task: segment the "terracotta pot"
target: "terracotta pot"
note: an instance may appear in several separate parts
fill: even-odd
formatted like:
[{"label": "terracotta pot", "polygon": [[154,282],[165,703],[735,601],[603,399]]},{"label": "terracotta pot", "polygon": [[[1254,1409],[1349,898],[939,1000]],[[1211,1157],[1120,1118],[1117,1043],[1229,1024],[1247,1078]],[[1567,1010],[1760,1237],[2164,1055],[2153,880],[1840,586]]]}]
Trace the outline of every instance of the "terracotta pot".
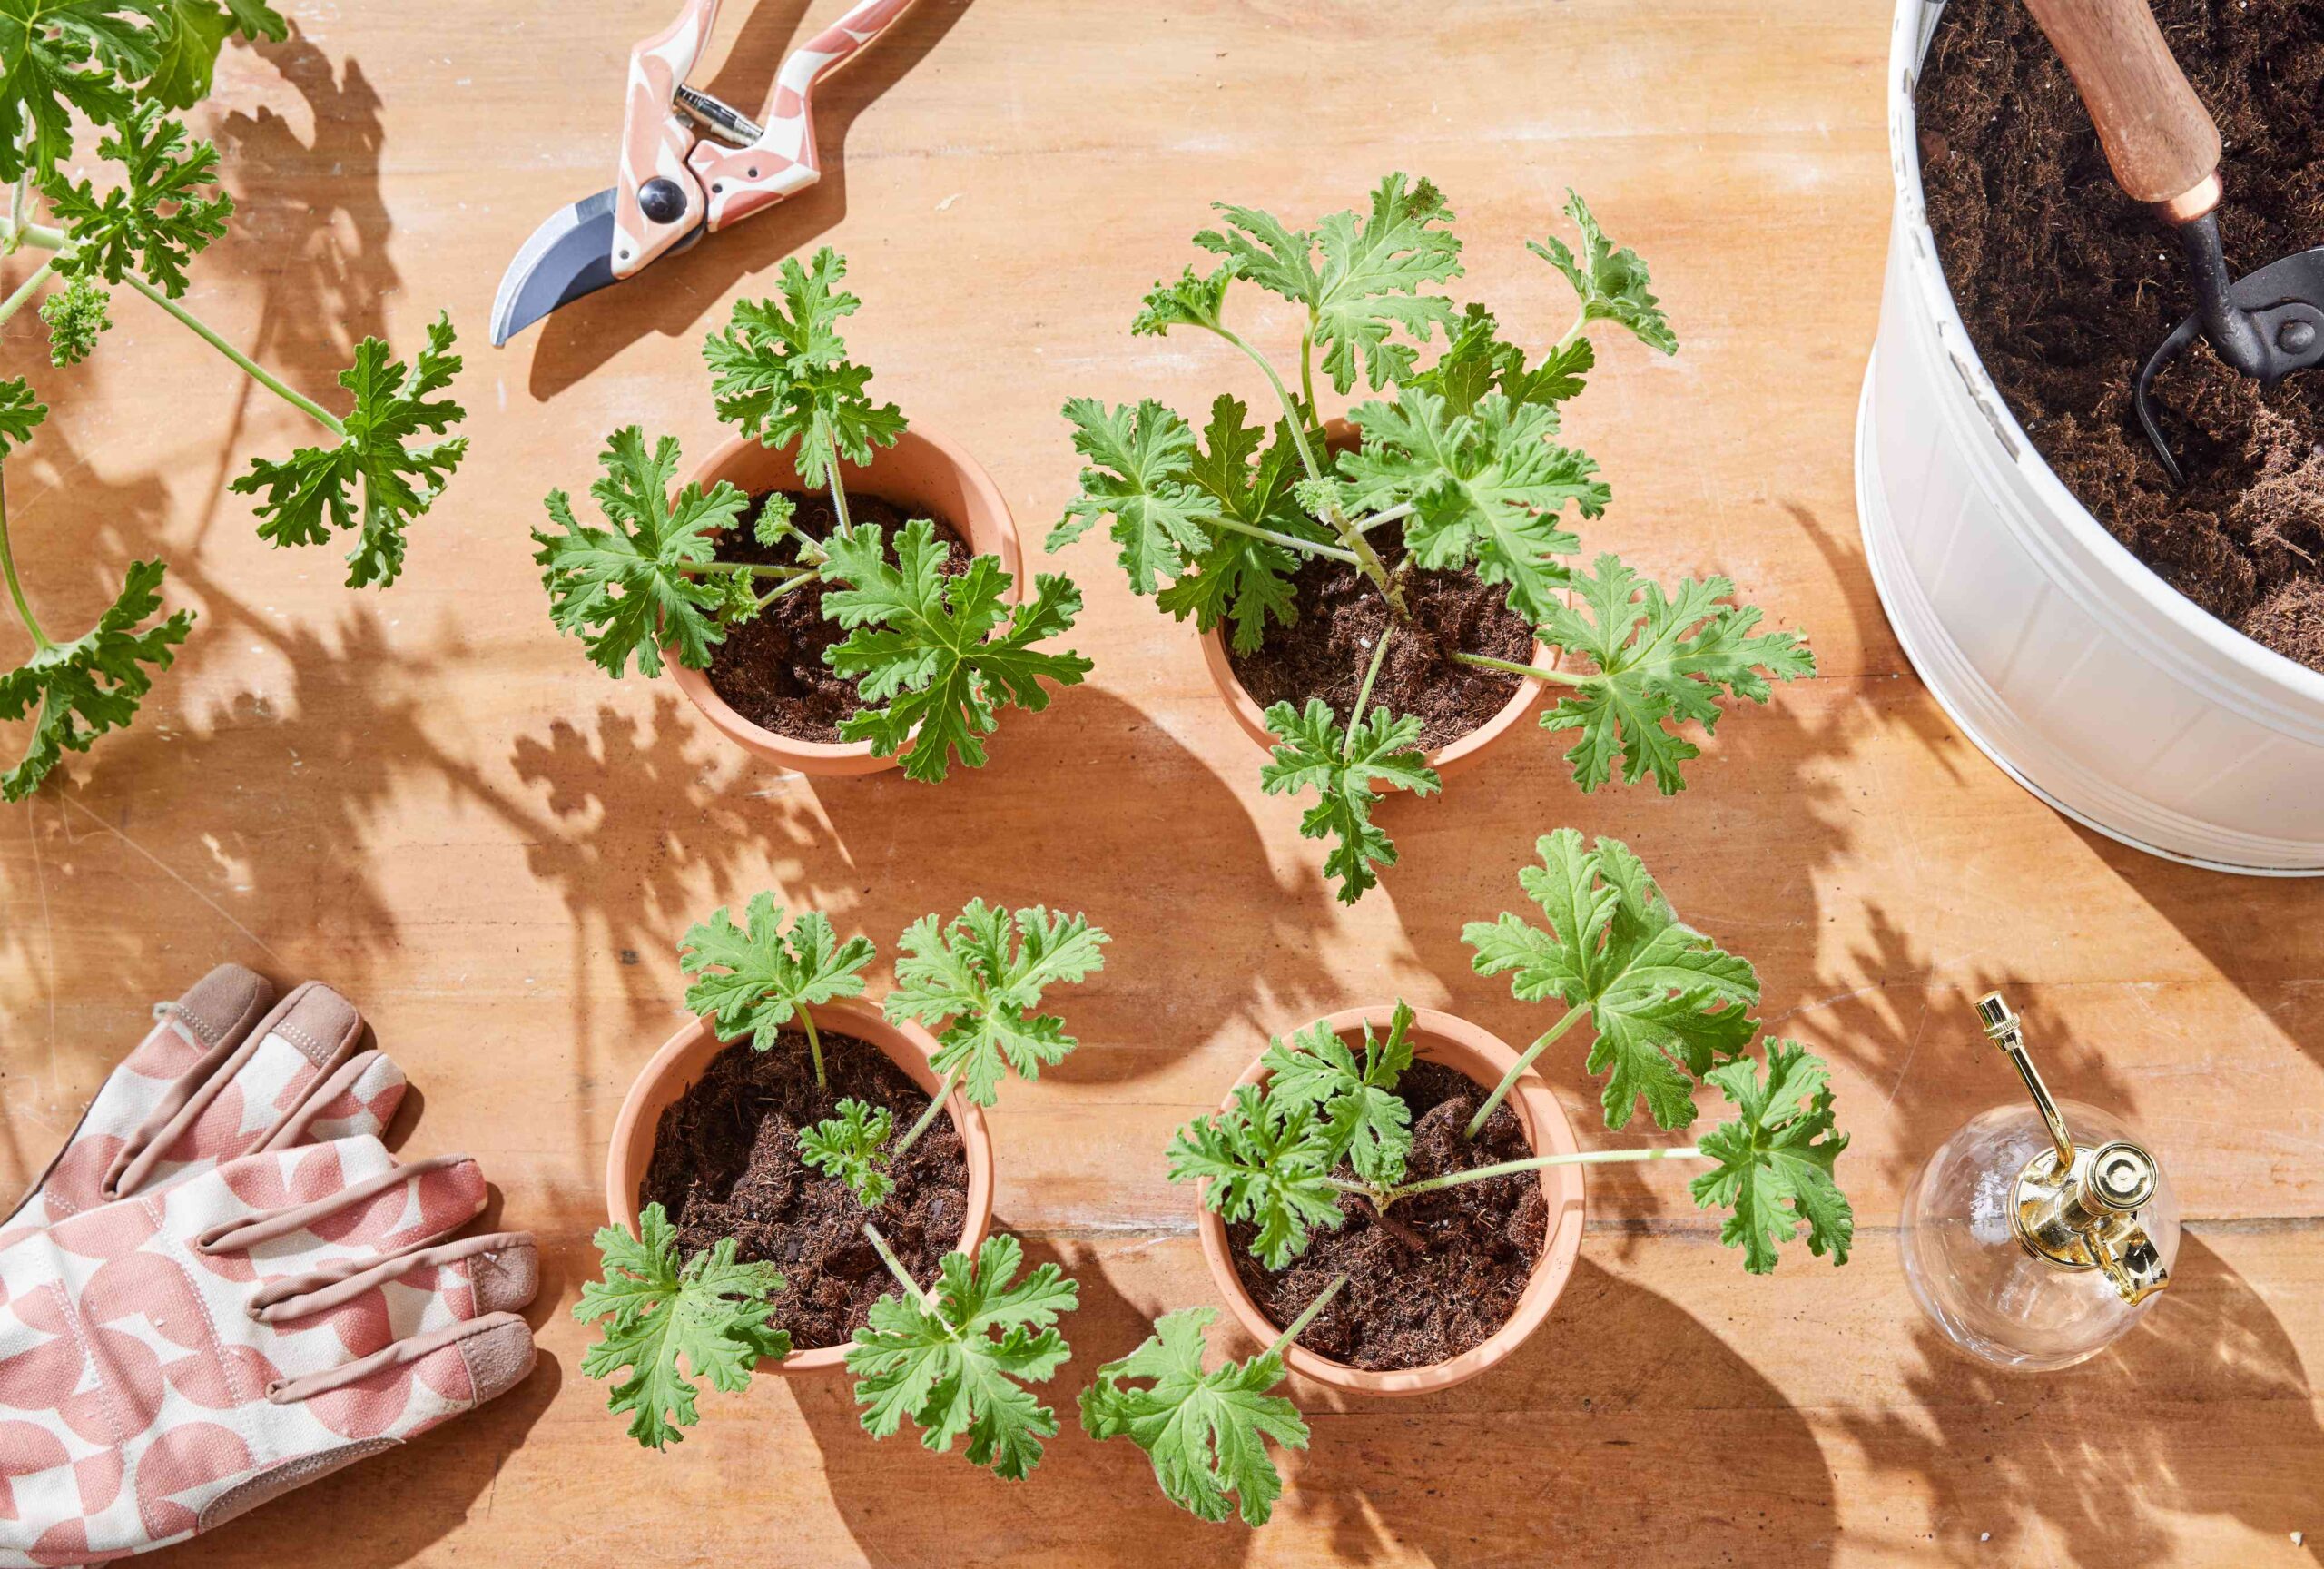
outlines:
[{"label": "terracotta pot", "polygon": [[[1013,605],[1022,597],[1024,574],[1020,544],[1008,505],[987,472],[964,450],[942,437],[916,427],[906,430],[892,448],[877,449],[869,466],[842,465],[842,479],[849,497],[875,496],[911,515],[940,518],[963,533],[974,553],[998,557],[1012,582],[1006,597]],[[876,757],[868,742],[819,743],[795,738],[760,726],[739,715],[713,688],[705,672],[686,668],[672,659],[665,661],[666,675],[720,732],[754,755],[780,766],[811,775],[838,777],[864,775],[895,767],[902,756]],[[773,489],[804,489],[791,452],[771,450],[752,439],[737,435],[724,440],[690,477],[706,489],[723,479],[753,494]]]},{"label": "terracotta pot", "polygon": [[[616,1117],[606,1159],[606,1197],[611,1220],[636,1235],[640,1191],[648,1169],[662,1112],[699,1079],[712,1060],[725,1048],[706,1018],[695,1018],[662,1046],[635,1079]],[[877,1008],[858,1000],[840,1000],[810,1009],[819,1031],[849,1034],[874,1045],[926,1092],[934,1094],[941,1081],[928,1061],[937,1043],[918,1023],[890,1023]],[[972,1253],[987,1237],[991,1219],[994,1166],[990,1139],[981,1111],[956,1090],[947,1098],[946,1110],[963,1143],[968,1178],[967,1211],[959,1249]],[[845,1346],[796,1350],[772,1368],[785,1375],[833,1369],[842,1366]]]},{"label": "terracotta pot", "polygon": [[[1295,1344],[1286,1349],[1285,1361],[1293,1372],[1348,1394],[1400,1396],[1423,1394],[1449,1387],[1475,1377],[1507,1357],[1543,1322],[1572,1273],[1581,1237],[1586,1200],[1583,1167],[1565,1165],[1539,1172],[1550,1218],[1542,1252],[1512,1318],[1486,1340],[1451,1359],[1424,1367],[1382,1372],[1353,1368]],[[1479,1026],[1441,1011],[1416,1009],[1411,1035],[1417,1058],[1452,1067],[1490,1090],[1516,1061],[1517,1052]],[[1285,1327],[1267,1318],[1244,1288],[1234,1264],[1226,1224],[1215,1212],[1197,1205],[1198,1231],[1207,1264],[1232,1314],[1261,1346],[1274,1343]],[[1545,1082],[1528,1069],[1507,1098],[1536,1154],[1573,1153],[1577,1148],[1568,1119]],[[1364,1024],[1384,1032],[1393,1015],[1392,1004],[1343,1010],[1322,1021],[1352,1043],[1359,1041]],[[1258,1083],[1269,1075],[1256,1061],[1236,1083]]]},{"label": "terracotta pot", "polygon": [[[1477,729],[1426,754],[1429,765],[1446,778],[1466,768],[1538,708],[1546,685],[1536,677],[1524,677],[1508,703]],[[1278,739],[1265,722],[1264,710],[1234,674],[1223,626],[1200,636],[1206,667],[1221,698],[1242,730],[1264,751],[1271,754]],[[1343,418],[1328,421],[1324,432],[1327,445],[1334,453],[1353,449],[1359,440],[1354,426]],[[1545,667],[1554,659],[1556,651],[1537,643],[1535,657]],[[1402,790],[1400,785],[1382,785],[1384,791]]]}]

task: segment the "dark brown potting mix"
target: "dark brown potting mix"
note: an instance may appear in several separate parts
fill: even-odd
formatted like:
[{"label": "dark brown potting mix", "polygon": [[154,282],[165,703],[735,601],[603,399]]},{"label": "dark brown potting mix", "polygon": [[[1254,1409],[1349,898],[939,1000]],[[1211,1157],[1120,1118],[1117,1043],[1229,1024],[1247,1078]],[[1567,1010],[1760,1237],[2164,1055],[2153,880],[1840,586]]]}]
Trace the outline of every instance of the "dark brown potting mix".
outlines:
[{"label": "dark brown potting mix", "polygon": [[835,1114],[836,1102],[849,1097],[890,1110],[899,1139],[929,1105],[929,1098],[876,1048],[854,1037],[826,1031],[820,1035],[828,1084],[816,1086],[804,1032],[786,1029],[765,1053],[742,1042],[729,1046],[661,1117],[644,1188],[644,1201],[660,1203],[676,1224],[682,1257],[708,1248],[724,1237],[738,1240],[737,1258],[774,1263],[786,1278],[772,1317],[800,1349],[840,1345],[866,1322],[871,1305],[897,1287],[861,1229],[867,1218],[878,1227],[916,1280],[932,1280],[939,1262],[960,1239],[966,1220],[968,1178],[963,1144],[949,1116],[940,1115],[894,1170],[895,1189],[877,1209],[867,1210],[844,1183],[805,1166],[798,1154],[801,1130]]},{"label": "dark brown potting mix", "polygon": [[[1413,621],[1396,629],[1367,706],[1422,719],[1423,746],[1443,746],[1481,727],[1510,702],[1521,678],[1459,663],[1450,656],[1462,651],[1530,664],[1535,652],[1532,630],[1507,604],[1507,591],[1464,572],[1414,570],[1403,586]],[[1270,623],[1260,648],[1247,655],[1229,650],[1229,664],[1246,691],[1263,708],[1285,700],[1303,709],[1308,696],[1324,697],[1344,725],[1390,612],[1376,588],[1351,565],[1311,556],[1294,575],[1297,617],[1291,626]],[[1382,558],[1393,567],[1403,556],[1401,539],[1376,540]]]},{"label": "dark brown potting mix", "polygon": [[[2072,80],[2021,0],[1951,0],[1930,45],[1915,98],[1929,216],[1945,273],[1984,363],[2043,456],[2105,527],[2188,598],[2258,641],[2317,669],[2324,663],[2324,373],[2294,374],[2270,392],[2227,370],[2199,342],[2157,380],[2165,429],[2190,482],[2174,491],[2132,413],[2132,380],[2145,357],[2194,306],[2175,238],[2115,185]],[[2153,0],[2162,32],[2223,135],[2225,200],[2219,217],[2230,271],[2239,275],[2324,240],[2324,12],[2297,0]]]},{"label": "dark brown potting mix", "polygon": [[[818,582],[782,596],[751,621],[729,631],[724,643],[715,647],[706,676],[713,689],[743,717],[768,730],[799,740],[827,744],[840,742],[839,724],[862,708],[854,681],[836,675],[823,660],[824,651],[852,635],[822,615],[822,601],[830,587]],[[720,561],[789,566],[798,562],[796,543],[785,540],[772,548],[757,543],[753,527],[767,493],[755,495],[741,523],[720,538],[715,555]],[[826,491],[786,492],[796,505],[793,526],[812,539],[827,539],[836,526],[836,512]],[[851,522],[878,524],[891,540],[909,519],[903,511],[881,498],[849,491]],[[939,538],[952,548],[945,570],[950,576],[965,570],[972,553],[949,519],[932,518]]]},{"label": "dark brown potting mix", "polygon": [[[1340,1229],[1316,1230],[1307,1249],[1282,1271],[1268,1271],[1248,1251],[1256,1228],[1241,1222],[1227,1229],[1238,1275],[1256,1304],[1278,1326],[1287,1326],[1342,1273],[1349,1281],[1302,1334],[1299,1345],[1335,1361],[1369,1371],[1424,1367],[1456,1356],[1484,1341],[1512,1317],[1546,1241],[1548,1215],[1538,1173],[1528,1172],[1398,1199],[1384,1217],[1358,1194],[1342,1195]],[[1496,1109],[1476,1140],[1462,1132],[1486,1091],[1456,1070],[1423,1061],[1403,1072],[1396,1091],[1413,1113],[1407,1181],[1531,1156],[1521,1126],[1508,1104]]]}]

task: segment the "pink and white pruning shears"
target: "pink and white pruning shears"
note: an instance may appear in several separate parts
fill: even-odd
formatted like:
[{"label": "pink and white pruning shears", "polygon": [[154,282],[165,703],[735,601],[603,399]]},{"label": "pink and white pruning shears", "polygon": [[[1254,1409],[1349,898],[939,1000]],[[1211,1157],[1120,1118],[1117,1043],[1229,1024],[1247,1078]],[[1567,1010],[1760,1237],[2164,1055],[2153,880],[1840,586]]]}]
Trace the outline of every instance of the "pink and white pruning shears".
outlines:
[{"label": "pink and white pruning shears", "polygon": [[912,0],[858,0],[842,17],[792,53],[780,67],[763,126],[713,96],[685,85],[714,25],[720,0],[688,0],[672,26],[636,45],[631,53],[625,120],[615,185],[558,210],[525,242],[503,277],[490,322],[495,346],[571,300],[632,276],[657,258],[751,215],[815,183],[822,173],[809,101],[814,84],[873,39],[911,5]]}]

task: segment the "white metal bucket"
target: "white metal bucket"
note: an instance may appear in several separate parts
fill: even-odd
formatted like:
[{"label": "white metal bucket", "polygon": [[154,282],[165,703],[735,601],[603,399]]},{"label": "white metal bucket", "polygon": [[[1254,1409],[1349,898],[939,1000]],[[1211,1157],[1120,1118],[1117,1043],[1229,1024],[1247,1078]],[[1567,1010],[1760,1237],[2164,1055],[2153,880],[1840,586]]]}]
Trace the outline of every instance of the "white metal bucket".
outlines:
[{"label": "white metal bucket", "polygon": [[1968,337],[1941,270],[1925,212],[1913,96],[1920,60],[1943,0],[1897,0],[1887,81],[1895,208],[1878,334],[1859,406],[1856,452],[1857,501],[1869,566],[1893,628],[1922,678],[1963,732],[2012,776],[2065,814],[2146,852],[2222,870],[2271,875],[2324,875],[2324,676],[2254,643],[2178,594],[2108,534],[2044,463],[1994,388]]}]

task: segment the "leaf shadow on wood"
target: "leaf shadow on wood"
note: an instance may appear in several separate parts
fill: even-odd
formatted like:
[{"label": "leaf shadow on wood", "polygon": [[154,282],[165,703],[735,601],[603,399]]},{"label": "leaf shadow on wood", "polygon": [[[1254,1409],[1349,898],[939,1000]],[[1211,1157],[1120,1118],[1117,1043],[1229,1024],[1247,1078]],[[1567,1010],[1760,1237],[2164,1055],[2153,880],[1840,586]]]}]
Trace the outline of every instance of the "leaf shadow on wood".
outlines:
[{"label": "leaf shadow on wood", "polygon": [[[2319,920],[2319,887],[2315,879],[2242,876],[2175,863],[2138,851],[2077,825],[2075,831],[2114,875],[2211,962],[2264,1019],[2313,1061],[2324,1066],[2324,923]],[[2246,1026],[2241,1021],[2212,1017],[2201,1023],[2230,1041]]]},{"label": "leaf shadow on wood", "polygon": [[2171,1289],[2140,1325],[2109,1351],[2074,1369],[2039,1375],[2001,1373],[1958,1353],[1930,1326],[1914,1327],[1905,1381],[1918,1409],[1843,1415],[1842,1425],[1876,1470],[1913,1474],[1928,1495],[1937,1551],[1962,1563],[2064,1555],[2068,1562],[2102,1569],[2123,1564],[2171,1562],[2181,1555],[2171,1515],[2224,1515],[2276,1542],[2314,1528],[2324,1502],[2324,1436],[2301,1357],[2261,1294],[2196,1234],[2183,1233]]},{"label": "leaf shadow on wood", "polygon": [[[1776,1554],[1793,1564],[1829,1562],[1837,1533],[1831,1472],[1807,1419],[1741,1355],[1686,1307],[1615,1275],[1585,1252],[1546,1324],[1502,1365],[1465,1384],[1427,1396],[1371,1400],[1340,1397],[1327,1410],[1305,1386],[1295,1391],[1312,1425],[1309,1452],[1295,1462],[1282,1511],[1328,1526],[1338,1563],[1731,1562]],[[1561,1515],[1589,1512],[1588,1560],[1558,1544]],[[1733,1468],[1726,1485],[1706,1490],[1694,1461],[1710,1453]],[[1589,1354],[1574,1355],[1573,1340],[1585,1336]]]},{"label": "leaf shadow on wood", "polygon": [[[814,130],[823,171],[818,183],[734,228],[705,235],[687,251],[663,255],[635,279],[610,286],[553,312],[534,329],[539,335],[529,374],[529,390],[537,401],[550,400],[649,332],[673,337],[689,333],[747,277],[804,247],[844,221],[848,209],[848,134],[856,118],[935,49],[966,11],[971,0],[926,0],[904,13],[873,43],[814,88]],[[786,53],[805,39],[808,5],[765,4],[753,10],[708,92],[755,118]],[[507,252],[513,257],[523,235],[511,233]]]},{"label": "leaf shadow on wood", "polygon": [[[257,287],[257,325],[240,344],[245,352],[326,408],[340,409],[346,401],[334,368],[350,363],[356,344],[365,337],[388,338],[387,304],[403,282],[389,249],[395,230],[379,183],[385,137],[381,100],[352,56],[339,65],[294,23],[284,41],[239,44],[270,64],[300,97],[313,129],[303,139],[291,117],[270,105],[217,115],[210,127],[236,208],[225,233],[197,262],[192,275],[198,289],[231,279]],[[232,414],[192,539],[197,546],[220,517],[231,462],[254,409],[272,408],[272,395],[240,378],[232,393]],[[127,306],[147,311],[153,308],[122,295]],[[247,509],[240,503],[225,510],[241,519]]]},{"label": "leaf shadow on wood", "polygon": [[[940,785],[916,784],[893,771],[852,779],[811,780],[747,763],[669,693],[656,692],[649,723],[602,707],[593,735],[563,720],[518,741],[511,763],[519,778],[542,790],[554,829],[528,849],[534,873],[621,925],[621,936],[671,953],[686,926],[766,888],[790,906],[822,909],[844,931],[871,936],[889,966],[904,927],[931,911],[950,915],[970,899],[1080,910],[1111,935],[1107,970],[1050,999],[1082,1047],[1042,1078],[1070,1082],[1118,1082],[1159,1070],[1216,1031],[1315,1006],[1328,988],[1315,949],[1327,917],[1311,873],[1276,874],[1251,817],[1206,765],[1132,706],[1097,687],[1064,690],[1044,712],[1009,714],[984,769],[958,769]],[[1188,912],[1209,901],[1245,913],[1246,941],[1226,945]],[[1081,811],[1057,815],[1059,781],[1087,777]],[[1135,892],[1113,903],[1085,903],[1075,891],[1097,885]],[[683,986],[671,981],[659,1001],[675,1006]]]}]

